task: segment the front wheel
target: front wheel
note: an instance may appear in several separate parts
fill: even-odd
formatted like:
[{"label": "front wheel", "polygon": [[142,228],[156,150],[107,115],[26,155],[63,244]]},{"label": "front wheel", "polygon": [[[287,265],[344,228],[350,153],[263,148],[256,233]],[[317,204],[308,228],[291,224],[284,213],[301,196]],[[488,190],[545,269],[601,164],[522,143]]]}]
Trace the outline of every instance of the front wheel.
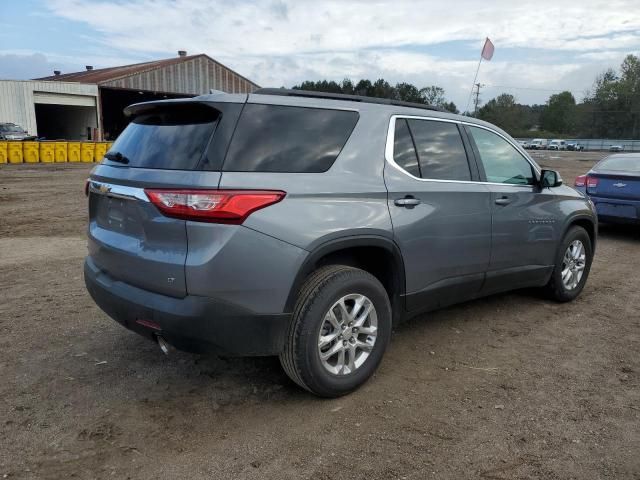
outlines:
[{"label": "front wheel", "polygon": [[555,267],[546,289],[550,296],[557,301],[564,302],[573,300],[581,293],[588,278],[593,258],[593,251],[590,237],[584,228],[577,226],[573,226],[567,231],[557,254]]},{"label": "front wheel", "polygon": [[389,298],[382,284],[372,275],[360,269],[338,265],[320,268],[306,280],[300,292],[280,360],[285,371],[295,383],[317,395],[325,397],[337,397],[351,392],[368,380],[379,364],[390,339],[392,314]]}]

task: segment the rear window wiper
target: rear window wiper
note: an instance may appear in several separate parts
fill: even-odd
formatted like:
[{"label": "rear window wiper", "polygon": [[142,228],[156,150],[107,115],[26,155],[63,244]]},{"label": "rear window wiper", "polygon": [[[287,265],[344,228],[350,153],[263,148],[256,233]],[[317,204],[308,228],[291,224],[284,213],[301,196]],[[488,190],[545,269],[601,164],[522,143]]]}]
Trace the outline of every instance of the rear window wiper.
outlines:
[{"label": "rear window wiper", "polygon": [[107,152],[104,156],[106,159],[117,162],[125,164],[128,164],[130,161],[126,156],[119,152]]}]

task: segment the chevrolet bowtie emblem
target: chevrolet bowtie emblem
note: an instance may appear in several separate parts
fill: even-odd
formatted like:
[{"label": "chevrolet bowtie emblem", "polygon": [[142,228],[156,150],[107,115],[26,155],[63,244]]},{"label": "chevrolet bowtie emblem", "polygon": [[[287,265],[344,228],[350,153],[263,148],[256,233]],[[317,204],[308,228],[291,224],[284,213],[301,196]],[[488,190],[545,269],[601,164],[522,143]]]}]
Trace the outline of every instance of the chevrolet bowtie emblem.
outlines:
[{"label": "chevrolet bowtie emblem", "polygon": [[622,188],[626,186],[626,184],[622,183],[617,183],[613,185],[616,187],[621,188]]}]

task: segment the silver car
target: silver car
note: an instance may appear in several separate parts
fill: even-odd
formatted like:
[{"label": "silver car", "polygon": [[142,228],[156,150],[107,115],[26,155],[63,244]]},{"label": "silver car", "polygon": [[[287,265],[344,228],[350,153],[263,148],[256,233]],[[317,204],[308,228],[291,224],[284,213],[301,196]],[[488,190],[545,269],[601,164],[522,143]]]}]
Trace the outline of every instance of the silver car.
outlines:
[{"label": "silver car", "polygon": [[527,287],[542,287],[555,301],[571,301],[582,291],[588,276],[596,244],[597,224],[592,204],[580,193],[564,184],[556,171],[542,170],[508,134],[491,124],[421,105],[361,97],[268,89],[249,94],[221,94],[133,105],[125,109],[132,121],[87,180],[89,253],[84,268],[86,287],[98,305],[120,324],[158,343],[163,350],[178,349],[227,355],[278,355],[287,374],[300,386],[320,396],[335,397],[356,389],[374,373],[390,340],[393,326],[400,320],[452,304],[500,292]]},{"label": "silver car", "polygon": [[27,131],[23,128],[16,124],[12,123],[0,123],[0,140],[13,140],[17,141],[34,139],[36,136],[29,135]]}]

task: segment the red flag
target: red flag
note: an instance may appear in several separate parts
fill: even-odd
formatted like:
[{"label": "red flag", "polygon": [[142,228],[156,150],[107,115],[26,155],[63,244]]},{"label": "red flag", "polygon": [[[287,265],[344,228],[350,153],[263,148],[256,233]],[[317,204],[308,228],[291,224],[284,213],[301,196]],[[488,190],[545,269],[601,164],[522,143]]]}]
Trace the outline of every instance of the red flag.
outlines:
[{"label": "red flag", "polygon": [[487,37],[485,41],[485,43],[482,50],[481,57],[488,61],[492,59],[494,52],[495,48],[493,44],[489,38]]}]

